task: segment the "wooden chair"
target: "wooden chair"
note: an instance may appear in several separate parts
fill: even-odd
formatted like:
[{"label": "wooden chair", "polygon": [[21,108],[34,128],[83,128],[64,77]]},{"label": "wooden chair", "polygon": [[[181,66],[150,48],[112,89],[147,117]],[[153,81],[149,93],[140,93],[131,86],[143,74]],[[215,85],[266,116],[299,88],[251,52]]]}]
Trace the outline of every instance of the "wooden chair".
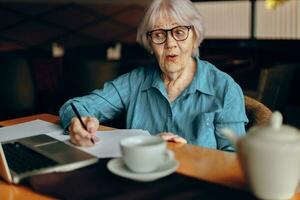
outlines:
[{"label": "wooden chair", "polygon": [[246,129],[248,129],[253,126],[256,126],[265,125],[269,123],[272,113],[272,112],[268,107],[256,100],[250,97],[246,96],[245,97],[245,102],[246,114],[249,120],[249,122],[246,126]]}]

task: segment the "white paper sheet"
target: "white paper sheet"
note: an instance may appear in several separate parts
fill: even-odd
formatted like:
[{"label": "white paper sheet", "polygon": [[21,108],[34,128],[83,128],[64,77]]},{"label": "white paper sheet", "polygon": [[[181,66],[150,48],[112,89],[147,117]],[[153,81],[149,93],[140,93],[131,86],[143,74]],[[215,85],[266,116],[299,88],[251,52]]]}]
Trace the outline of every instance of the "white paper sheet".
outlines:
[{"label": "white paper sheet", "polygon": [[58,133],[62,134],[63,133],[63,129],[59,125],[41,120],[33,120],[33,121],[22,123],[16,125],[5,127],[0,128],[0,141],[2,142],[17,139],[31,136],[35,135],[53,133]]},{"label": "white paper sheet", "polygon": [[119,143],[121,139],[129,136],[140,135],[150,135],[148,131],[141,130],[137,129],[115,129],[117,130],[107,131],[97,131],[96,135],[99,137],[100,141],[97,142],[95,146],[89,147],[79,147],[74,145],[69,142],[69,137],[70,136],[61,134],[58,132],[48,133],[47,135],[51,136],[57,139],[82,150],[91,154],[99,158],[108,158],[121,157],[121,151],[120,153]]},{"label": "white paper sheet", "polygon": [[34,121],[27,122],[12,126],[0,128],[0,141],[2,142],[22,138],[42,134],[46,134],[57,139],[89,153],[99,158],[105,158],[120,157],[121,154],[119,146],[119,141],[123,138],[130,136],[137,135],[150,135],[148,131],[137,129],[118,129],[110,131],[97,131],[97,136],[99,137],[100,141],[96,143],[96,145],[92,147],[79,147],[72,145],[69,141],[69,135],[63,135],[63,129],[59,125],[48,122],[41,120],[32,120]]}]

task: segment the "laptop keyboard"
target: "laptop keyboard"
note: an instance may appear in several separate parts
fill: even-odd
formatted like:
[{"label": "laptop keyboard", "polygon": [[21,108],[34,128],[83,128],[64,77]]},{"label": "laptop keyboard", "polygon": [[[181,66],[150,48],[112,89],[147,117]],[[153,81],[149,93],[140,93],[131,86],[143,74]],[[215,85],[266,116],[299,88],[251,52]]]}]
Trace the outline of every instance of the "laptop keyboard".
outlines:
[{"label": "laptop keyboard", "polygon": [[53,166],[58,164],[58,163],[35,151],[17,142],[13,143],[10,143],[2,144],[5,155],[9,168],[17,173],[20,173],[34,170],[48,167]]}]

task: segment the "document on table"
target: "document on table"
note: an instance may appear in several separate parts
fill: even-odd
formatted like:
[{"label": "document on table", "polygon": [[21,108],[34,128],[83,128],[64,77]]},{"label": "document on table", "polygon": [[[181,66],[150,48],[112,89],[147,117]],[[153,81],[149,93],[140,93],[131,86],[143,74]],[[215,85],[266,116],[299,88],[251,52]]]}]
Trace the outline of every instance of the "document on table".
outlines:
[{"label": "document on table", "polygon": [[70,137],[57,132],[55,132],[48,134],[46,134],[50,136],[66,143],[74,146],[99,158],[104,158],[121,157],[121,153],[119,145],[120,140],[123,138],[136,135],[149,135],[151,134],[147,131],[138,129],[115,129],[117,130],[107,131],[97,131],[96,135],[99,137],[100,141],[96,142],[95,146],[89,147],[79,147],[74,145],[70,143],[69,139]]},{"label": "document on table", "polygon": [[[62,127],[56,124],[41,120],[35,120],[23,123],[11,126],[0,128],[0,141],[3,142],[16,139],[37,135],[42,134],[46,134],[50,136],[66,143],[72,145],[69,140],[70,137],[68,135],[64,135]],[[97,145],[90,147],[79,147],[74,145],[73,146],[91,154],[99,158],[105,158],[120,157],[121,155],[119,145],[119,141],[123,138],[130,136],[139,135],[150,135],[148,131],[143,130],[139,129],[117,129],[110,131],[97,131],[96,135],[100,138],[100,141],[95,144]]]},{"label": "document on table", "polygon": [[49,134],[58,133],[62,135],[63,131],[62,127],[56,124],[48,122],[41,120],[33,120],[33,121],[22,123],[15,125],[0,128],[0,141],[2,142],[10,140],[13,140],[26,137],[42,134]]}]

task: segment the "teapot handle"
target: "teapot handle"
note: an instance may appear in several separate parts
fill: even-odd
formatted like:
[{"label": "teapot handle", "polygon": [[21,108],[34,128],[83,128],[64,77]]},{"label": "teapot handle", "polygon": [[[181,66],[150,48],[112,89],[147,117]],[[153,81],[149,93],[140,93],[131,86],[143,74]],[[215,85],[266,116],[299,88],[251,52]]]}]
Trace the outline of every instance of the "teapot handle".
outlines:
[{"label": "teapot handle", "polygon": [[278,111],[274,111],[271,117],[270,123],[271,127],[275,130],[279,130],[282,125],[283,119],[282,114]]}]

